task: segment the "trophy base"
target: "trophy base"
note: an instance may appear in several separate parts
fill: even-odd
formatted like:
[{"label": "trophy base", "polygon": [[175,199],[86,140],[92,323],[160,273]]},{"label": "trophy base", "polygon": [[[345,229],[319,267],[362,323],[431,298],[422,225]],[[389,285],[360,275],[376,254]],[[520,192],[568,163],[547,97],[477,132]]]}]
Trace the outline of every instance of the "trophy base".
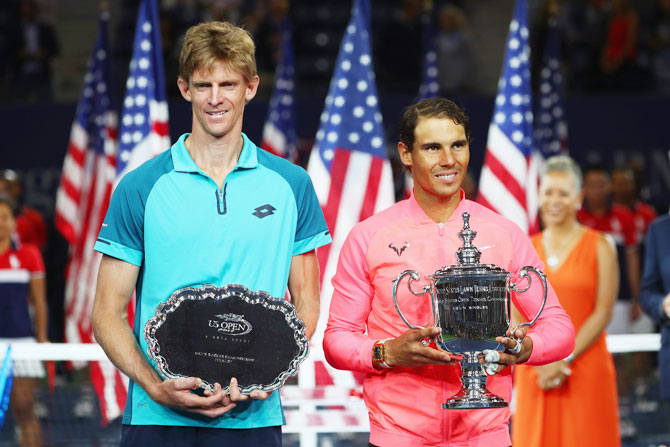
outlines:
[{"label": "trophy base", "polygon": [[473,396],[472,393],[468,393],[464,388],[459,393],[448,399],[446,403],[442,404],[444,409],[475,409],[498,408],[503,408],[508,406],[508,403],[498,396],[488,391]]},{"label": "trophy base", "polygon": [[478,359],[480,354],[479,352],[465,352],[461,364],[461,388],[459,392],[447,400],[443,405],[443,409],[475,409],[498,408],[508,407],[508,403],[502,398],[490,392],[486,387],[487,375]]}]

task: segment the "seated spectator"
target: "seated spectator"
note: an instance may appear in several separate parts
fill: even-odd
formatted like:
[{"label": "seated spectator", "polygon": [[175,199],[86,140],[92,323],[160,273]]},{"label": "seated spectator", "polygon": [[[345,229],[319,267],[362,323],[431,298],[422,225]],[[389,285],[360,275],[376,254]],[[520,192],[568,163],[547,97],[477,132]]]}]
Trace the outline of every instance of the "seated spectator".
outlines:
[{"label": "seated spectator", "polygon": [[282,40],[282,31],[286,25],[286,21],[288,20],[289,4],[287,0],[269,0],[266,2],[258,2],[256,8],[246,21],[246,26],[253,35],[256,46],[256,60],[259,74],[264,81],[263,96],[269,96],[273,85],[272,81],[280,55]]},{"label": "seated spectator", "polygon": [[597,83],[598,70],[597,63],[600,52],[606,39],[609,17],[605,0],[573,0],[562,5],[559,16],[559,24],[564,31],[563,40],[565,55],[565,64],[569,69],[567,79],[569,87],[578,90],[589,90]]},{"label": "seated spectator", "polygon": [[[421,51],[422,45],[423,26],[422,22],[423,0],[402,0],[402,7],[382,29],[379,35],[378,45],[373,52],[377,61],[375,68],[379,90],[388,94],[397,95],[415,96],[420,84],[423,55]],[[402,54],[402,59],[398,56]]]},{"label": "seated spectator", "polygon": [[59,54],[59,44],[55,30],[52,26],[39,18],[39,9],[36,0],[22,0],[20,7],[20,30],[13,45],[15,52],[12,57],[13,72],[10,95],[15,100],[31,102],[43,102],[51,100],[52,90],[52,71],[51,62],[53,58]]},{"label": "seated spectator", "polygon": [[657,10],[654,21],[652,25],[649,46],[653,52],[652,69],[657,87],[662,93],[670,94],[670,0],[657,0]]},{"label": "seated spectator", "polygon": [[438,79],[441,94],[446,95],[468,89],[468,82],[472,75],[472,47],[471,38],[469,34],[467,21],[462,9],[455,5],[446,5],[439,11],[438,22],[439,30],[435,38],[435,47],[437,55]]},{"label": "seated spectator", "polygon": [[641,71],[637,64],[639,29],[639,16],[632,6],[630,0],[611,0],[612,14],[608,27],[607,39],[600,55],[601,87],[606,90],[639,89],[645,87]]}]

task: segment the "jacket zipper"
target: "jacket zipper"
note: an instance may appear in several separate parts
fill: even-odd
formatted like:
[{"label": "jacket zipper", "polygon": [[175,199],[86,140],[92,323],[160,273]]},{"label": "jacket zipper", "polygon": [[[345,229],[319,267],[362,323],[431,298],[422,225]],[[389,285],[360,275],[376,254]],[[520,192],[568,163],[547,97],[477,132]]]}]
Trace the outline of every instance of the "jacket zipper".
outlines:
[{"label": "jacket zipper", "polygon": [[446,266],[446,257],[444,243],[444,225],[441,221],[438,225],[438,232],[440,239],[441,264],[441,268]]}]

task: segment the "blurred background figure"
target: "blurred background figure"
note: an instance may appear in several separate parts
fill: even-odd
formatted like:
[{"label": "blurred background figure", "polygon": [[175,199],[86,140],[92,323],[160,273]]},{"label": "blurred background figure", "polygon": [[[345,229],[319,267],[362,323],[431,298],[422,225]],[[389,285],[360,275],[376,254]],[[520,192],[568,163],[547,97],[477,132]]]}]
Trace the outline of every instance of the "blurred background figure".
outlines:
[{"label": "blurred background figure", "polygon": [[262,81],[260,87],[263,97],[269,97],[273,86],[273,80],[276,67],[279,60],[282,41],[282,28],[289,19],[289,0],[258,0],[249,18],[245,23],[245,27],[252,33],[256,46],[256,59],[259,75]]},{"label": "blurred background figure", "polygon": [[243,2],[240,0],[200,0],[199,2],[204,8],[203,21],[226,21],[234,23],[238,23],[241,16],[241,12],[240,10]]},{"label": "blurred background figure", "polygon": [[58,56],[60,50],[58,37],[53,26],[39,18],[39,6],[35,0],[22,0],[20,4],[20,19],[16,29],[12,36],[15,40],[8,46],[14,53],[9,57],[12,68],[10,91],[10,98],[16,101],[39,103],[49,102],[52,97],[52,68],[51,64],[54,57]]},{"label": "blurred background figure", "polygon": [[568,86],[578,91],[592,89],[597,83],[597,76],[598,70],[597,63],[607,35],[607,27],[609,18],[606,0],[574,0],[566,2],[562,7],[560,20],[564,33],[565,64],[568,68]]},{"label": "blurred background figure", "polygon": [[[16,225],[15,214],[15,203],[7,196],[0,194],[0,342],[47,342],[47,309],[45,293],[44,264],[40,252],[34,245],[17,243],[12,240]],[[14,379],[10,397],[10,406],[20,432],[20,447],[42,447],[40,424],[35,414],[35,391],[38,385],[38,378],[44,377],[44,370],[40,362],[34,361],[15,361]],[[31,321],[30,310],[34,313]]]},{"label": "blurred background figure", "polygon": [[395,12],[392,18],[383,26],[378,39],[379,45],[375,48],[378,62],[375,68],[380,95],[387,94],[403,95],[414,97],[420,84],[423,55],[421,51],[423,30],[422,17],[424,9],[424,0],[402,0],[402,5]]},{"label": "blurred background figure", "polygon": [[662,93],[666,94],[670,93],[670,0],[657,0],[657,9],[653,21],[650,32],[649,46],[652,52],[652,69],[658,90]]},{"label": "blurred background figure", "polygon": [[644,270],[641,288],[641,302],[645,311],[661,328],[661,348],[658,354],[660,389],[660,396],[665,402],[665,411],[667,418],[666,430],[670,431],[670,216],[664,215],[653,221],[649,227],[646,239],[646,252],[644,260]]},{"label": "blurred background figure", "polygon": [[609,22],[606,40],[600,56],[601,85],[603,89],[610,90],[640,90],[644,85],[641,70],[637,64],[638,50],[638,41],[640,30],[640,20],[638,14],[632,6],[630,0],[610,0],[611,6],[611,17]]},{"label": "blurred background figure", "polygon": [[446,96],[467,90],[469,86],[469,81],[473,73],[473,54],[471,38],[466,17],[463,11],[458,5],[448,4],[440,8],[437,22],[438,26],[438,31],[435,37],[435,47],[437,55],[438,79],[441,94]]},{"label": "blurred background figure", "polygon": [[15,217],[16,223],[16,231],[15,236],[20,243],[28,243],[37,246],[43,254],[49,237],[46,224],[42,214],[38,211],[24,204],[23,186],[19,175],[13,170],[8,169],[0,172],[0,194],[4,194],[8,196],[13,200],[17,207],[17,213]]},{"label": "blurred background figure", "polygon": [[[642,201],[639,197],[638,188],[634,171],[629,166],[617,167],[612,171],[611,186],[613,202],[631,211],[633,214],[638,241],[642,244],[646,232],[649,225],[657,216],[655,209],[650,205]],[[641,255],[644,252],[640,251]]]},{"label": "blurred background figure", "polygon": [[[540,189],[540,210],[544,231],[532,237],[533,244],[546,266],[545,272],[563,307],[571,318],[576,330],[576,342],[574,352],[564,360],[538,367],[520,365],[515,368],[515,380],[517,405],[512,424],[513,444],[528,447],[596,446],[607,447],[620,445],[616,378],[613,360],[607,349],[605,337],[605,329],[611,317],[618,289],[618,270],[614,244],[607,236],[581,225],[577,220],[577,210],[581,203],[581,172],[576,163],[566,155],[548,159],[543,172]],[[515,321],[521,322],[521,315],[515,309]],[[604,427],[602,431],[593,428]]]},{"label": "blurred background figure", "polygon": [[625,208],[613,202],[611,187],[611,180],[609,170],[601,165],[591,165],[584,168],[583,173],[583,204],[576,214],[579,222],[593,229],[610,235],[616,243],[620,276],[620,283],[618,299],[615,305],[612,319],[607,329],[608,333],[620,334],[631,333],[633,324],[641,315],[639,300],[640,265],[638,249],[638,245],[633,214]]}]

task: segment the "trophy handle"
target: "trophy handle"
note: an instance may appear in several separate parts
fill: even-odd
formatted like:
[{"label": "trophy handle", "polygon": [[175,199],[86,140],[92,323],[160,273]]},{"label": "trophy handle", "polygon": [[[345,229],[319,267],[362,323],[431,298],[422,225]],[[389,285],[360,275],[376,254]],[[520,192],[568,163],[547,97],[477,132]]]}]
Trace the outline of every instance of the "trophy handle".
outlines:
[{"label": "trophy handle", "polygon": [[410,274],[408,281],[408,288],[411,293],[416,296],[422,296],[430,292],[431,298],[431,302],[433,313],[434,325],[436,324],[435,301],[430,285],[425,285],[420,293],[414,291],[411,286],[411,282],[419,279],[420,277],[416,271],[410,270],[405,270],[393,281],[393,299],[397,312],[405,324],[412,329],[422,329],[422,327],[413,325],[405,318],[399,306],[397,299],[397,287],[403,277]]},{"label": "trophy handle", "polygon": [[517,283],[511,283],[511,289],[518,293],[524,293],[531,287],[531,279],[528,272],[530,271],[536,274],[542,282],[544,293],[542,304],[536,316],[529,322],[519,324],[511,331],[512,335],[517,328],[527,326],[529,327],[533,325],[539,317],[543,310],[546,303],[547,295],[547,288],[546,275],[534,267],[530,266],[524,266],[519,272],[518,276],[522,279],[527,279],[528,283],[524,289],[517,289]]}]

